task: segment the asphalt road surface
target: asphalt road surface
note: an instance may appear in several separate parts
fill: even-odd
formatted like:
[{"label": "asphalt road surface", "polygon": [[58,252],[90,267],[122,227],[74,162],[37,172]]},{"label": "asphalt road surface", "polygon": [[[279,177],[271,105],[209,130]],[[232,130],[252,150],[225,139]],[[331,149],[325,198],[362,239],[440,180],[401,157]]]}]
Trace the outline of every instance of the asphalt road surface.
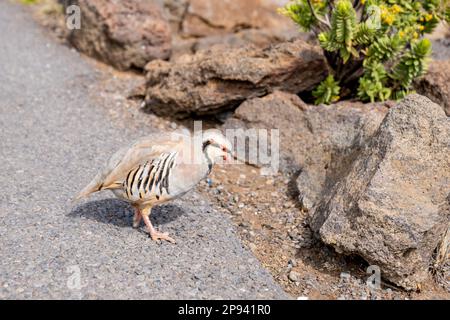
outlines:
[{"label": "asphalt road surface", "polygon": [[175,245],[154,243],[143,230],[131,229],[132,210],[129,205],[113,198],[110,193],[102,193],[75,206],[70,201],[75,193],[88,182],[110,154],[118,148],[129,143],[133,138],[115,127],[88,96],[86,86],[96,80],[96,72],[78,53],[53,41],[30,17],[21,6],[5,0],[0,0],[0,219],[0,298],[70,299],[108,299],[225,298],[288,298],[252,254],[242,246],[230,221],[195,192],[178,201],[154,209],[153,222],[164,231],[168,231],[179,242]]}]

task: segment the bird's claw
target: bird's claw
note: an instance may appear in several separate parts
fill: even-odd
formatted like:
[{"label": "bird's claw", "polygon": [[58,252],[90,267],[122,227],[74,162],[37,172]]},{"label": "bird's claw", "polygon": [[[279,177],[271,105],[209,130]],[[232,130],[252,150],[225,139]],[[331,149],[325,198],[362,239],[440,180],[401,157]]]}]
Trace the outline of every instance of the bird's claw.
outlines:
[{"label": "bird's claw", "polygon": [[155,232],[151,234],[150,235],[152,239],[152,240],[157,241],[161,240],[165,240],[171,243],[175,244],[177,242],[172,238],[170,237],[168,233],[164,232],[166,233],[155,231],[157,232]]}]

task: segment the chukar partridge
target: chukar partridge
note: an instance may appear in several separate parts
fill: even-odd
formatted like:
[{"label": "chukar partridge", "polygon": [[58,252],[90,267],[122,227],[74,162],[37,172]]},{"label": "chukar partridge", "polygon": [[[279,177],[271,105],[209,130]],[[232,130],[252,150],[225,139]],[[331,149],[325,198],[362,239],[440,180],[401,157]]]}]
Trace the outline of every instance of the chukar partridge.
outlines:
[{"label": "chukar partridge", "polygon": [[149,136],[138,140],[130,147],[119,150],[107,161],[106,165],[84,189],[77,195],[76,200],[87,196],[95,192],[103,190],[111,190],[117,197],[129,202],[135,209],[133,221],[133,227],[137,228],[143,218],[152,240],[165,240],[175,244],[175,240],[166,233],[159,232],[153,227],[149,217],[153,206],[163,203],[181,196],[188,192],[210,173],[213,165],[218,159],[227,160],[228,155],[233,156],[231,143],[218,131],[208,131],[201,135],[192,137],[183,134],[175,133]]}]

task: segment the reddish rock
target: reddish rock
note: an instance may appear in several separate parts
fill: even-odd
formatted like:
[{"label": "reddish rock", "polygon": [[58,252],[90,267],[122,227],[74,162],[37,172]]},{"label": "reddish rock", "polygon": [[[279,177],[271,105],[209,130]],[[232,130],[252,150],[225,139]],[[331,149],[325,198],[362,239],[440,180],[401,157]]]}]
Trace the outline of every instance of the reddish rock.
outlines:
[{"label": "reddish rock", "polygon": [[217,1],[189,0],[181,26],[183,27],[181,31],[184,36],[191,36],[200,37],[228,33],[243,29],[258,29],[263,28],[279,30],[293,27],[293,23],[277,13],[277,7],[279,7],[279,1],[257,0],[233,1]]},{"label": "reddish rock", "polygon": [[271,45],[283,42],[292,41],[296,39],[301,39],[309,42],[310,38],[310,35],[306,33],[301,33],[296,30],[285,30],[263,29],[246,29],[233,33],[229,33],[222,35],[214,35],[205,37],[184,39],[180,38],[173,39],[173,52],[171,58],[172,61],[184,54],[193,54],[199,51],[220,47],[224,50],[231,48],[241,48],[248,45],[252,45],[256,47],[263,48],[269,47]]},{"label": "reddish rock", "polygon": [[288,18],[277,13],[277,8],[287,1],[273,0],[227,1],[170,0],[163,0],[164,7],[172,27],[173,35],[173,52],[172,59],[187,53],[194,53],[200,50],[209,49],[217,44],[226,47],[241,47],[248,44],[252,44],[258,47],[266,47],[270,45],[299,38],[306,39],[308,34],[300,32],[297,26]]},{"label": "reddish rock", "polygon": [[246,99],[265,95],[275,90],[281,90],[296,93],[313,89],[327,74],[326,64],[320,48],[308,44],[300,40],[293,42],[282,43],[265,49],[260,49],[250,46],[240,48],[223,50],[222,48],[201,51],[194,55],[185,55],[172,62],[154,61],[146,65],[147,91],[146,102],[147,108],[159,115],[181,117],[191,114],[210,114],[232,108]]},{"label": "reddish rock", "polygon": [[154,59],[169,59],[171,52],[171,31],[169,22],[164,18],[162,10],[157,1],[147,0],[123,0],[119,1],[97,0],[77,0],[70,3],[80,5],[81,11],[81,28],[73,30],[69,36],[69,41],[79,50],[89,55],[121,69],[143,68],[145,64]]}]

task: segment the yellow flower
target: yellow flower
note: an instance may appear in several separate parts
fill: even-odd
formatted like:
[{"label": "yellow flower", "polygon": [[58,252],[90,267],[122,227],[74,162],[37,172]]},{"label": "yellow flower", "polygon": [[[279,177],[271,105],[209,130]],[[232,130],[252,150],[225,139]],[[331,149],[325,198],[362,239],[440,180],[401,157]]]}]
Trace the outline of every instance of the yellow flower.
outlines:
[{"label": "yellow flower", "polygon": [[395,20],[395,13],[391,12],[392,11],[385,6],[383,5],[380,6],[381,13],[381,17],[382,21],[389,25],[392,25]]},{"label": "yellow flower", "polygon": [[428,14],[425,16],[425,20],[427,21],[431,21],[429,20],[433,19],[433,15],[432,14]]},{"label": "yellow flower", "polygon": [[326,3],[322,0],[312,0],[313,5],[318,8],[322,8],[326,6]]},{"label": "yellow flower", "polygon": [[422,25],[419,25],[418,28],[421,32],[422,31],[426,28]]},{"label": "yellow flower", "polygon": [[400,38],[404,38],[405,34],[405,32],[403,31],[399,31],[399,34]]},{"label": "yellow flower", "polygon": [[363,4],[364,5],[366,1],[367,0],[360,0],[361,4]]},{"label": "yellow flower", "polygon": [[395,4],[391,7],[391,11],[396,14],[397,13],[399,13],[403,11],[402,7],[398,6],[400,5]]},{"label": "yellow flower", "polygon": [[384,15],[382,12],[381,17],[383,21],[384,22],[389,25],[392,25],[395,20],[395,16],[394,15],[389,13],[385,14]]},{"label": "yellow flower", "polygon": [[416,32],[413,33],[413,38],[415,39],[419,38],[419,34]]}]

